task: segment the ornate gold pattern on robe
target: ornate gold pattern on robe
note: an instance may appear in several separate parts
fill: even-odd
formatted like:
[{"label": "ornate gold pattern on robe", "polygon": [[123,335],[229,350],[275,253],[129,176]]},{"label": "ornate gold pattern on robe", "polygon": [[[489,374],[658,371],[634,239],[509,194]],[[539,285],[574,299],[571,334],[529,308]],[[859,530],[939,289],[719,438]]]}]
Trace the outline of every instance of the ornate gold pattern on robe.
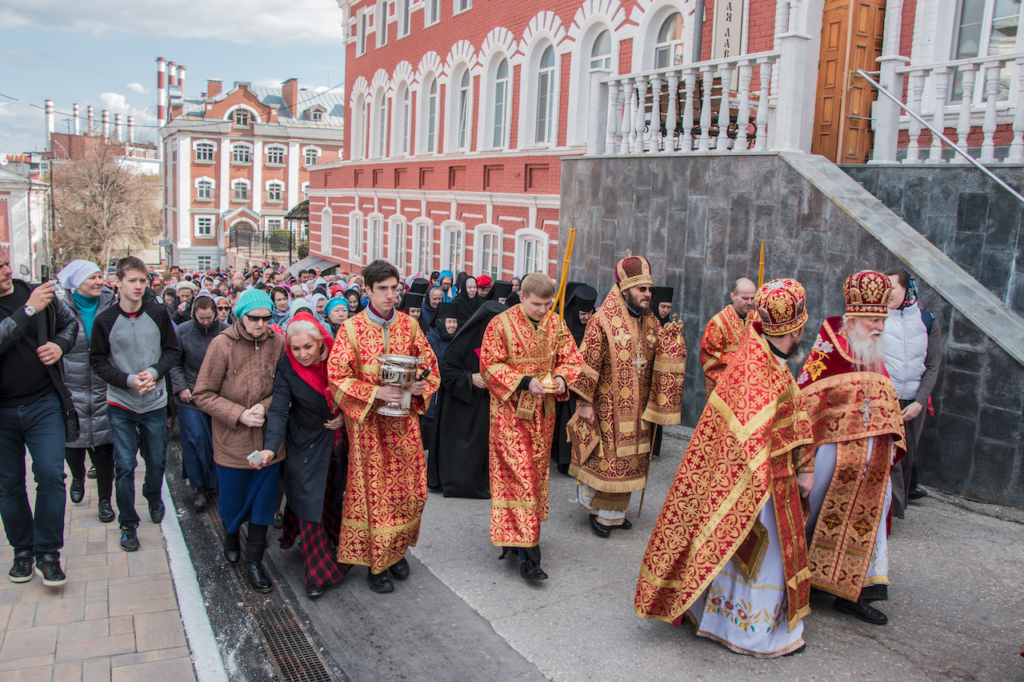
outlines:
[{"label": "ornate gold pattern on robe", "polygon": [[[375,323],[364,312],[348,319],[342,326],[328,361],[329,381],[336,400],[344,414],[349,443],[348,474],[338,552],[338,562],[369,566],[372,573],[379,573],[400,560],[409,546],[417,542],[421,515],[427,497],[425,460],[418,419],[427,409],[430,397],[437,389],[440,383],[435,357],[417,322],[404,313],[397,312],[387,330]],[[434,367],[427,379],[423,396],[412,396],[410,416],[403,418],[377,415],[375,396],[380,385],[378,357],[389,353],[425,358],[424,365]]]},{"label": "ornate gold pattern on robe", "polygon": [[711,318],[706,327],[699,347],[699,358],[706,377],[706,397],[710,397],[716,383],[721,377],[744,336],[748,323],[757,316],[748,313],[746,320],[740,318],[731,304]]},{"label": "ornate gold pattern on robe", "polygon": [[595,412],[595,426],[600,435],[600,445],[587,457],[582,457],[578,447],[574,447],[569,475],[603,493],[628,493],[645,487],[650,459],[651,439],[651,422],[666,425],[679,423],[685,367],[686,347],[676,324],[661,326],[652,314],[637,318],[630,315],[618,286],[613,286],[604,302],[588,323],[580,353],[584,362],[584,369],[571,388],[584,401],[592,405]]},{"label": "ornate gold pattern on robe", "polygon": [[577,378],[581,363],[575,342],[565,323],[556,314],[550,317],[547,338],[529,320],[520,306],[515,306],[491,320],[484,335],[480,351],[480,368],[490,394],[489,475],[492,504],[490,533],[493,546],[532,547],[539,543],[540,523],[547,519],[550,446],[554,429],[556,400],[568,400],[568,394],[534,396],[527,390],[517,390],[524,377],[542,377],[549,370],[551,354],[548,349],[555,342],[553,375],[562,377],[568,386]]},{"label": "ornate gold pattern on robe", "polygon": [[679,624],[685,612],[706,589],[753,531],[759,512],[771,496],[774,506],[785,576],[789,610],[786,617],[791,631],[809,611],[809,584],[803,514],[795,474],[807,470],[807,462],[796,459],[801,446],[811,442],[811,430],[801,393],[788,370],[776,361],[755,322],[749,328],[726,373],[718,383],[701,416],[652,533],[642,563],[635,599],[635,610],[640,617]]},{"label": "ornate gold pattern on robe", "polygon": [[[891,466],[891,447],[894,442],[900,448],[904,438],[904,424],[893,384],[886,374],[860,370],[847,350],[847,340],[838,332],[842,317],[826,319],[798,378],[813,426],[813,443],[805,449],[812,455],[821,445],[837,443],[837,464],[814,530],[808,555],[813,587],[856,602],[862,589],[877,534],[882,523],[885,497]],[[867,459],[869,437],[875,437],[871,460]]]}]

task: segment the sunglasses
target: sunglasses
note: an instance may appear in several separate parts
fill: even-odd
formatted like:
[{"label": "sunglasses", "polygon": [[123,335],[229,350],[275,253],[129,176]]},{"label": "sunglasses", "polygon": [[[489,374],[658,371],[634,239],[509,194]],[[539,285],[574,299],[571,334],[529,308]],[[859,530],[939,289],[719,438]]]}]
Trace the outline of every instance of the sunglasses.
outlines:
[{"label": "sunglasses", "polygon": [[229,311],[231,309],[230,306],[217,306],[217,310],[225,311]]},{"label": "sunglasses", "polygon": [[653,287],[649,286],[639,286],[635,287],[639,292],[644,293],[652,292],[653,291]]},{"label": "sunglasses", "polygon": [[249,321],[254,322],[268,322],[272,319],[272,315],[260,316],[256,316],[249,314],[245,314],[245,316]]}]

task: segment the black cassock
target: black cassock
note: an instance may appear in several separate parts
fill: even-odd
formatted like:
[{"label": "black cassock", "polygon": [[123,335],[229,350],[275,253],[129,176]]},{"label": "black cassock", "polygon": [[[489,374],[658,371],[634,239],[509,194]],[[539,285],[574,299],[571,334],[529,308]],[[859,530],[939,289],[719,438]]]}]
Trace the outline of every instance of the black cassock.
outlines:
[{"label": "black cassock", "polygon": [[445,497],[457,497],[486,499],[490,497],[488,462],[489,430],[489,392],[473,385],[471,375],[480,371],[478,350],[487,326],[494,317],[506,310],[506,306],[495,301],[486,301],[458,331],[440,362],[441,387],[436,395],[434,436],[428,459],[428,487],[442,490]]},{"label": "black cassock", "polygon": [[[597,294],[594,288],[579,282],[567,282],[565,321],[576,342],[578,348],[581,344],[587,327],[579,319],[579,312],[593,312]],[[568,440],[567,427],[568,422],[575,413],[577,406],[577,399],[570,392],[570,400],[556,402],[556,416],[551,455],[561,473],[568,474],[571,457],[571,445]]]}]

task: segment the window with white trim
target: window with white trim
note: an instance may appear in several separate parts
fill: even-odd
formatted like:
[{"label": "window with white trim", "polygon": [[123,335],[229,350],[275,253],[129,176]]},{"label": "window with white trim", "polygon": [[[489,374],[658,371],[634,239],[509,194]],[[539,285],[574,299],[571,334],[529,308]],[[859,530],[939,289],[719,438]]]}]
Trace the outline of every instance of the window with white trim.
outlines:
[{"label": "window with white trim", "polygon": [[489,275],[495,281],[500,279],[501,263],[501,249],[503,234],[496,231],[486,231],[478,234],[478,242],[479,246],[474,249],[478,256],[477,271],[481,274]]},{"label": "window with white trim", "polygon": [[[1017,41],[1021,6],[1020,0],[961,0],[957,9],[958,19],[950,59],[955,60],[999,55],[1014,52]],[[1012,73],[1011,66],[1008,64],[1001,69],[999,80],[998,100],[1008,100]],[[979,106],[986,100],[983,70],[976,70],[973,103]],[[950,102],[959,103],[963,96],[962,75],[958,68],[954,78],[953,86],[950,90]]]},{"label": "window with white trim", "polygon": [[196,186],[196,199],[202,201],[212,200],[213,181],[208,179],[202,179],[197,181]]},{"label": "window with white trim", "polygon": [[522,272],[524,276],[536,272],[545,272],[544,261],[542,250],[542,243],[539,238],[523,238],[521,243],[523,268]]},{"label": "window with white trim", "polygon": [[438,23],[440,19],[440,0],[425,0],[424,15],[424,25],[427,27]]},{"label": "window with white trim", "polygon": [[363,235],[363,214],[359,212],[351,212],[349,220],[349,260],[356,263],[363,263],[362,247]]},{"label": "window with white trim", "polygon": [[387,96],[382,94],[379,99],[377,117],[378,128],[377,135],[377,158],[384,158],[387,154]]},{"label": "window with white trim", "polygon": [[200,271],[206,271],[212,268],[212,256],[197,256],[197,266]]},{"label": "window with white trim", "polygon": [[472,0],[453,0],[453,16],[461,13],[467,11],[472,8]]},{"label": "window with white trim", "polygon": [[591,49],[590,68],[590,72],[600,71],[601,72],[606,72],[611,70],[611,59],[612,45],[611,34],[609,30],[605,29],[597,36]]},{"label": "window with white trim", "polygon": [[681,64],[685,61],[683,38],[684,28],[683,18],[681,12],[674,12],[665,19],[659,31],[655,48],[655,68],[659,69]]},{"label": "window with white trim", "polygon": [[319,110],[312,110],[310,113],[310,120],[314,122],[322,122],[324,117],[323,111]]},{"label": "window with white trim", "polygon": [[389,219],[390,226],[388,256],[388,260],[398,269],[400,273],[404,273],[406,257],[406,222],[404,218],[400,216],[396,216]]},{"label": "window with white trim", "polygon": [[354,132],[351,143],[350,152],[350,156],[351,160],[361,160],[365,158],[367,126],[365,99],[364,95],[358,95],[351,109],[353,121],[353,127]]},{"label": "window with white trim", "polygon": [[507,58],[502,57],[496,71],[494,85],[494,97],[492,133],[492,148],[499,149],[507,146],[508,119],[510,80],[509,64]]},{"label": "window with white trim", "polygon": [[232,200],[235,202],[247,202],[249,198],[249,192],[250,184],[245,180],[240,179],[234,181],[232,184],[232,189],[233,193]]},{"label": "window with white trim", "polygon": [[447,105],[445,118],[447,122],[445,145],[445,152],[469,151],[471,145],[470,136],[472,125],[472,78],[467,64],[461,64],[453,70],[452,77],[448,87]]},{"label": "window with white trim", "polygon": [[432,241],[433,223],[426,220],[414,222],[416,264],[415,269],[420,272],[430,272],[432,269],[432,260],[433,256],[432,247]]},{"label": "window with white trim", "polygon": [[308,196],[305,196],[308,192],[309,187],[310,183],[308,181],[302,183],[300,189],[300,191],[304,194],[304,199],[308,198]]},{"label": "window with white trim", "polygon": [[286,151],[284,147],[278,146],[269,146],[266,148],[267,160],[267,164],[276,164],[283,165],[285,162],[285,155]]},{"label": "window with white trim", "polygon": [[232,115],[232,121],[233,125],[243,127],[249,127],[251,120],[251,115],[248,110],[239,108],[235,110]]},{"label": "window with white trim", "polygon": [[267,202],[281,202],[283,199],[284,187],[284,183],[277,181],[270,181],[267,185]]},{"label": "window with white trim", "polygon": [[396,127],[400,134],[399,147],[402,156],[408,155],[410,151],[411,131],[411,95],[409,87],[407,85],[402,88],[401,103],[400,107],[396,107],[396,111],[400,117],[399,123]]},{"label": "window with white trim", "polygon": [[232,148],[232,163],[251,163],[251,149],[249,145],[245,144],[235,144]]},{"label": "window with white trim", "polygon": [[198,238],[209,238],[213,237],[214,220],[213,216],[204,215],[200,215],[195,217],[195,236]]},{"label": "window with white trim", "polygon": [[396,13],[399,19],[398,37],[400,38],[409,35],[411,31],[411,6],[414,0],[397,0],[397,9]]},{"label": "window with white trim", "polygon": [[328,256],[331,254],[331,248],[333,229],[333,214],[329,207],[325,207],[322,212],[321,217],[321,254]]},{"label": "window with white trim", "polygon": [[368,257],[369,263],[383,258],[383,216],[378,215],[371,215],[369,221]]},{"label": "window with white trim", "polygon": [[438,118],[438,82],[436,76],[430,75],[426,84],[421,88],[419,100],[422,104],[422,110],[419,118],[422,131],[418,134],[420,153],[431,154],[437,152]]},{"label": "window with white trim", "polygon": [[357,56],[363,56],[366,52],[366,45],[368,29],[368,23],[369,11],[365,9],[359,12],[357,23]]},{"label": "window with white trim", "polygon": [[378,0],[376,5],[374,23],[376,35],[376,47],[379,48],[387,45],[387,16],[388,4],[387,0]]},{"label": "window with white trim", "polygon": [[460,272],[463,268],[463,230],[461,226],[450,226],[445,229],[445,262],[444,269],[450,270],[454,273]]},{"label": "window with white trim", "polygon": [[215,146],[211,143],[202,142],[195,145],[195,161],[207,161],[211,162],[215,160],[214,153],[215,155]]},{"label": "window with white trim", "polygon": [[538,73],[537,90],[537,109],[535,123],[535,142],[539,144],[549,144],[553,142],[554,136],[553,128],[555,93],[555,57],[552,45],[548,45],[543,52],[540,61],[540,69]]},{"label": "window with white trim", "polygon": [[282,219],[278,218],[267,218],[266,223],[267,230],[272,232],[274,231],[283,229],[282,226]]},{"label": "window with white trim", "polygon": [[315,148],[307,148],[304,152],[304,161],[305,165],[315,165],[318,163],[319,155],[319,150]]}]

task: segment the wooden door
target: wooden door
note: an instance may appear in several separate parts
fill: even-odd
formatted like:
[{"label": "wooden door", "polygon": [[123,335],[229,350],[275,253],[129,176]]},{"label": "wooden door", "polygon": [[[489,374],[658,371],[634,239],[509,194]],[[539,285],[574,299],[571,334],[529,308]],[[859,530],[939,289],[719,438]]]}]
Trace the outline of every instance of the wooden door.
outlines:
[{"label": "wooden door", "polygon": [[826,0],[823,16],[817,87],[812,153],[820,154],[838,163],[863,163],[867,161],[873,145],[873,133],[870,128],[871,106],[877,95],[873,87],[856,74],[856,70],[877,71],[877,58],[881,56],[884,21],[885,0]]}]

